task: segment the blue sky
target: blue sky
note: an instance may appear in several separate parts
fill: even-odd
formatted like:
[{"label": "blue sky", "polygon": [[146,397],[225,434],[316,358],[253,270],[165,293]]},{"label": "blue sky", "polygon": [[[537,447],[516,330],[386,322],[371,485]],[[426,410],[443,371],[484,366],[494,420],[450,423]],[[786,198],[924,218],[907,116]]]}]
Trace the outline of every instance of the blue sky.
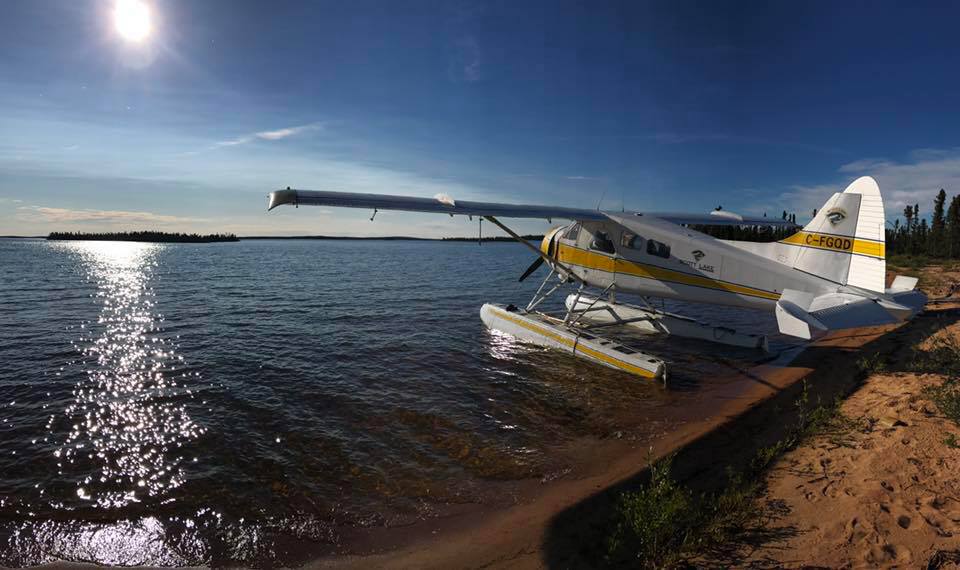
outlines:
[{"label": "blue sky", "polygon": [[[153,32],[140,43],[123,39],[113,26],[114,0],[4,0],[0,36],[0,234],[42,234],[56,229],[99,230],[141,228],[257,234],[422,235],[473,235],[476,227],[465,220],[382,212],[372,224],[366,211],[315,209],[265,211],[267,192],[284,187],[387,193],[594,207],[704,212],[718,205],[745,213],[796,211],[800,219],[860,174],[878,178],[891,220],[909,202],[927,210],[936,191],[960,192],[960,144],[957,140],[960,48],[955,31],[960,5],[946,3],[822,2],[340,2],[147,0]],[[545,228],[543,221],[517,224],[525,232]]]}]

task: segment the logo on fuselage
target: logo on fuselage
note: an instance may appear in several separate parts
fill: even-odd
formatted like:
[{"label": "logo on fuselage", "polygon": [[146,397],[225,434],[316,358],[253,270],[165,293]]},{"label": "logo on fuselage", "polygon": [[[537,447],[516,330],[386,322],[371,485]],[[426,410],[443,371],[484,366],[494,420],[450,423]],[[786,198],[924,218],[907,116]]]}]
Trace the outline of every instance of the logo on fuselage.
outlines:
[{"label": "logo on fuselage", "polygon": [[715,273],[713,265],[699,263],[707,255],[701,250],[697,249],[692,251],[690,254],[695,260],[690,260],[678,259],[679,262],[687,266],[700,271]]}]

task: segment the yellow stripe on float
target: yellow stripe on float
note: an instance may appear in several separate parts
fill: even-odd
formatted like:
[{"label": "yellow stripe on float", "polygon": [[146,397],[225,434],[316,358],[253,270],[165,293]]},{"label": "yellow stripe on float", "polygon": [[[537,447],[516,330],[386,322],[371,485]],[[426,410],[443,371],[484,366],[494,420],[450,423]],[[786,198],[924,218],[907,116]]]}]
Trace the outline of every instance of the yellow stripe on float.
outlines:
[{"label": "yellow stripe on float", "polygon": [[579,342],[573,341],[566,337],[517,317],[499,309],[494,309],[499,317],[507,320],[523,328],[535,332],[562,344],[576,351],[581,352],[616,368],[648,378],[655,378],[655,373],[590,348]]}]

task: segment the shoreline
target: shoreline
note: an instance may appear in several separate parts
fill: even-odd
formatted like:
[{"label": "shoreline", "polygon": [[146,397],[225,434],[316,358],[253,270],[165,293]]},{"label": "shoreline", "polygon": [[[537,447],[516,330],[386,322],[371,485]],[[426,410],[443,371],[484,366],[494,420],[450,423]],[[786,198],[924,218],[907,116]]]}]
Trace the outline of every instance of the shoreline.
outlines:
[{"label": "shoreline", "polygon": [[804,358],[812,349],[823,348],[842,353],[882,337],[891,327],[879,327],[866,333],[834,335],[811,345],[794,357],[792,366],[760,364],[741,372],[735,392],[724,386],[703,389],[699,405],[687,415],[701,419],[688,421],[658,438],[648,446],[625,443],[603,443],[590,451],[594,456],[580,472],[535,488],[520,502],[507,508],[473,504],[449,514],[399,527],[345,530],[341,551],[315,560],[306,568],[360,568],[364,567],[397,568],[541,567],[572,565],[560,560],[548,563],[545,556],[552,528],[562,536],[573,533],[559,542],[575,541],[580,529],[559,529],[555,522],[571,509],[605,512],[603,508],[583,505],[590,500],[609,500],[609,495],[642,475],[649,461],[691,447],[708,436],[730,430],[739,434],[737,423],[755,409],[794,392],[802,381],[818,371],[812,360]]},{"label": "shoreline", "polygon": [[710,491],[724,480],[726,468],[747,463],[755,450],[777,441],[782,410],[789,408],[806,380],[813,396],[822,401],[851,396],[858,383],[857,358],[902,349],[905,339],[942,329],[944,319],[960,320],[960,314],[951,307],[936,307],[906,324],[838,332],[809,345],[787,365],[759,364],[741,372],[738,391],[732,392],[706,387],[694,413],[706,414],[658,437],[649,447],[619,443],[594,446],[586,468],[545,485],[528,485],[528,494],[509,508],[480,505],[460,506],[452,512],[401,527],[344,530],[340,551],[308,563],[307,568],[358,568],[374,566],[381,568],[459,568],[492,567],[529,568],[582,566],[588,562],[592,545],[583,541],[611,511],[618,492],[635,487],[643,481],[649,462],[675,453],[674,474],[680,482],[693,483],[697,491]]}]

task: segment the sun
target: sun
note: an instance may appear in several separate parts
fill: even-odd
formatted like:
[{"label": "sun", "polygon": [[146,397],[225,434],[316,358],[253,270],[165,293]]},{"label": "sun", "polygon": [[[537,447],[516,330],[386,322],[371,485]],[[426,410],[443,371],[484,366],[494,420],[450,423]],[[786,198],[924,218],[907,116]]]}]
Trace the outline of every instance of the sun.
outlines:
[{"label": "sun", "polygon": [[123,39],[134,42],[141,42],[149,36],[151,31],[151,16],[149,8],[145,3],[139,0],[118,0],[115,5],[113,17],[116,30]]}]

